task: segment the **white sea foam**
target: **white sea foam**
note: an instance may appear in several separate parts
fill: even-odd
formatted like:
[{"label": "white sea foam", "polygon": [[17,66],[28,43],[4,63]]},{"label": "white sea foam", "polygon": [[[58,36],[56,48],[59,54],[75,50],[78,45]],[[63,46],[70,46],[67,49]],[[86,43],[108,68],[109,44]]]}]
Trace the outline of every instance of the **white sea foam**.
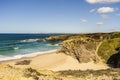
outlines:
[{"label": "white sea foam", "polygon": [[15,47],[12,49],[17,50],[19,49],[19,47]]},{"label": "white sea foam", "polygon": [[4,56],[0,57],[0,61],[3,61],[12,60],[24,58],[37,56],[37,55],[50,53],[55,52],[58,50],[56,49],[54,50],[47,51],[39,52],[32,53],[21,55],[17,55],[9,57]]},{"label": "white sea foam", "polygon": [[59,42],[58,44],[47,44],[47,46],[60,46]]},{"label": "white sea foam", "polygon": [[24,39],[26,40],[21,40],[21,42],[35,42],[40,39]]},{"label": "white sea foam", "polygon": [[43,38],[43,42],[46,42],[45,38],[44,40]]}]

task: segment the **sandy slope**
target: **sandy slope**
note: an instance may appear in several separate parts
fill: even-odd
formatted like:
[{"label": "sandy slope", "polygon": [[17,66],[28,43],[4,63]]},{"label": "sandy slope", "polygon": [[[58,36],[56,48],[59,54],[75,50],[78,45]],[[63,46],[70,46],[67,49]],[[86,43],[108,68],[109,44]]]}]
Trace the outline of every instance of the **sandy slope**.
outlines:
[{"label": "sandy slope", "polygon": [[29,67],[31,67],[38,70],[45,70],[43,69],[48,70],[58,71],[61,70],[68,70],[70,69],[75,70],[82,69],[80,70],[92,69],[96,70],[100,69],[104,69],[108,68],[105,64],[101,63],[96,64],[92,62],[86,63],[78,63],[78,61],[70,56],[68,56],[62,53],[51,53],[47,54],[43,54],[32,58],[20,59],[20,60],[24,60],[28,59],[32,61],[31,62],[29,65],[14,65],[17,61],[20,61],[18,60],[9,61],[3,62],[3,63],[12,65],[12,66],[24,68]]},{"label": "sandy slope", "polygon": [[64,70],[70,70],[68,69],[75,70],[80,70],[78,69],[83,70],[91,69],[96,70],[103,69],[107,69],[108,67],[106,64],[100,63],[95,64],[94,62],[84,63],[80,63],[75,59],[70,56],[65,55],[63,56],[66,56],[66,59],[63,64],[62,64],[58,66],[56,66],[52,68],[51,69],[55,71]]}]

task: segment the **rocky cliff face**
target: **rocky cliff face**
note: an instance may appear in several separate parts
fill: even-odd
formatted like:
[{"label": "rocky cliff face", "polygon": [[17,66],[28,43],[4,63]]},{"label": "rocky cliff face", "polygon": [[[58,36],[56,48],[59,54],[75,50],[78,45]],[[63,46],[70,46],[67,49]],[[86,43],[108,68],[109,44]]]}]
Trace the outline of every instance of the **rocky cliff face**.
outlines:
[{"label": "rocky cliff face", "polygon": [[85,39],[87,40],[75,39],[69,39],[71,40],[67,40],[62,43],[62,46],[61,51],[68,55],[69,55],[75,58],[80,62],[84,62],[82,63],[92,61],[96,62],[100,61],[99,60],[96,54],[96,52],[97,46],[99,42],[96,42],[89,39],[90,40]]},{"label": "rocky cliff face", "polygon": [[120,38],[118,38],[106,39],[102,41],[89,38],[85,38],[83,39],[70,39],[63,41],[61,51],[68,55],[69,55],[76,59],[81,63],[81,62],[84,63],[92,61],[97,62],[101,61],[108,64],[109,65],[113,67],[120,67],[120,49],[119,51],[115,49],[120,48]]}]

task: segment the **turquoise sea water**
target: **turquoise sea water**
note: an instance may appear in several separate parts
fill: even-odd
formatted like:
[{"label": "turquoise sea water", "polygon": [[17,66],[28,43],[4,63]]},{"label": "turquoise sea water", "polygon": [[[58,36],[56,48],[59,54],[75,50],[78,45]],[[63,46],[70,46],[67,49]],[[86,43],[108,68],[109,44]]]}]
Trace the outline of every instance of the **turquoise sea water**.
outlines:
[{"label": "turquoise sea water", "polygon": [[[42,54],[43,53],[45,53],[59,48],[61,47],[57,44],[59,43],[57,43],[53,45],[50,43],[46,42],[44,39],[47,37],[57,35],[62,35],[60,34],[0,34],[0,61],[2,61],[7,60],[20,58],[34,55],[34,53],[39,52]],[[42,42],[35,42],[39,39],[43,39],[44,41]]]}]

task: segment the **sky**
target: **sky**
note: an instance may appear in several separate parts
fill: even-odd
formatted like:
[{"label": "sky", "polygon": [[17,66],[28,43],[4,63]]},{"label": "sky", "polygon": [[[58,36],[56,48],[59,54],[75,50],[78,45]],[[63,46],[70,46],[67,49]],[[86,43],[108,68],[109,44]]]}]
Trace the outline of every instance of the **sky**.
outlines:
[{"label": "sky", "polygon": [[86,33],[93,32],[91,33],[98,32],[107,32],[120,31],[120,0],[0,0],[0,33]]}]

